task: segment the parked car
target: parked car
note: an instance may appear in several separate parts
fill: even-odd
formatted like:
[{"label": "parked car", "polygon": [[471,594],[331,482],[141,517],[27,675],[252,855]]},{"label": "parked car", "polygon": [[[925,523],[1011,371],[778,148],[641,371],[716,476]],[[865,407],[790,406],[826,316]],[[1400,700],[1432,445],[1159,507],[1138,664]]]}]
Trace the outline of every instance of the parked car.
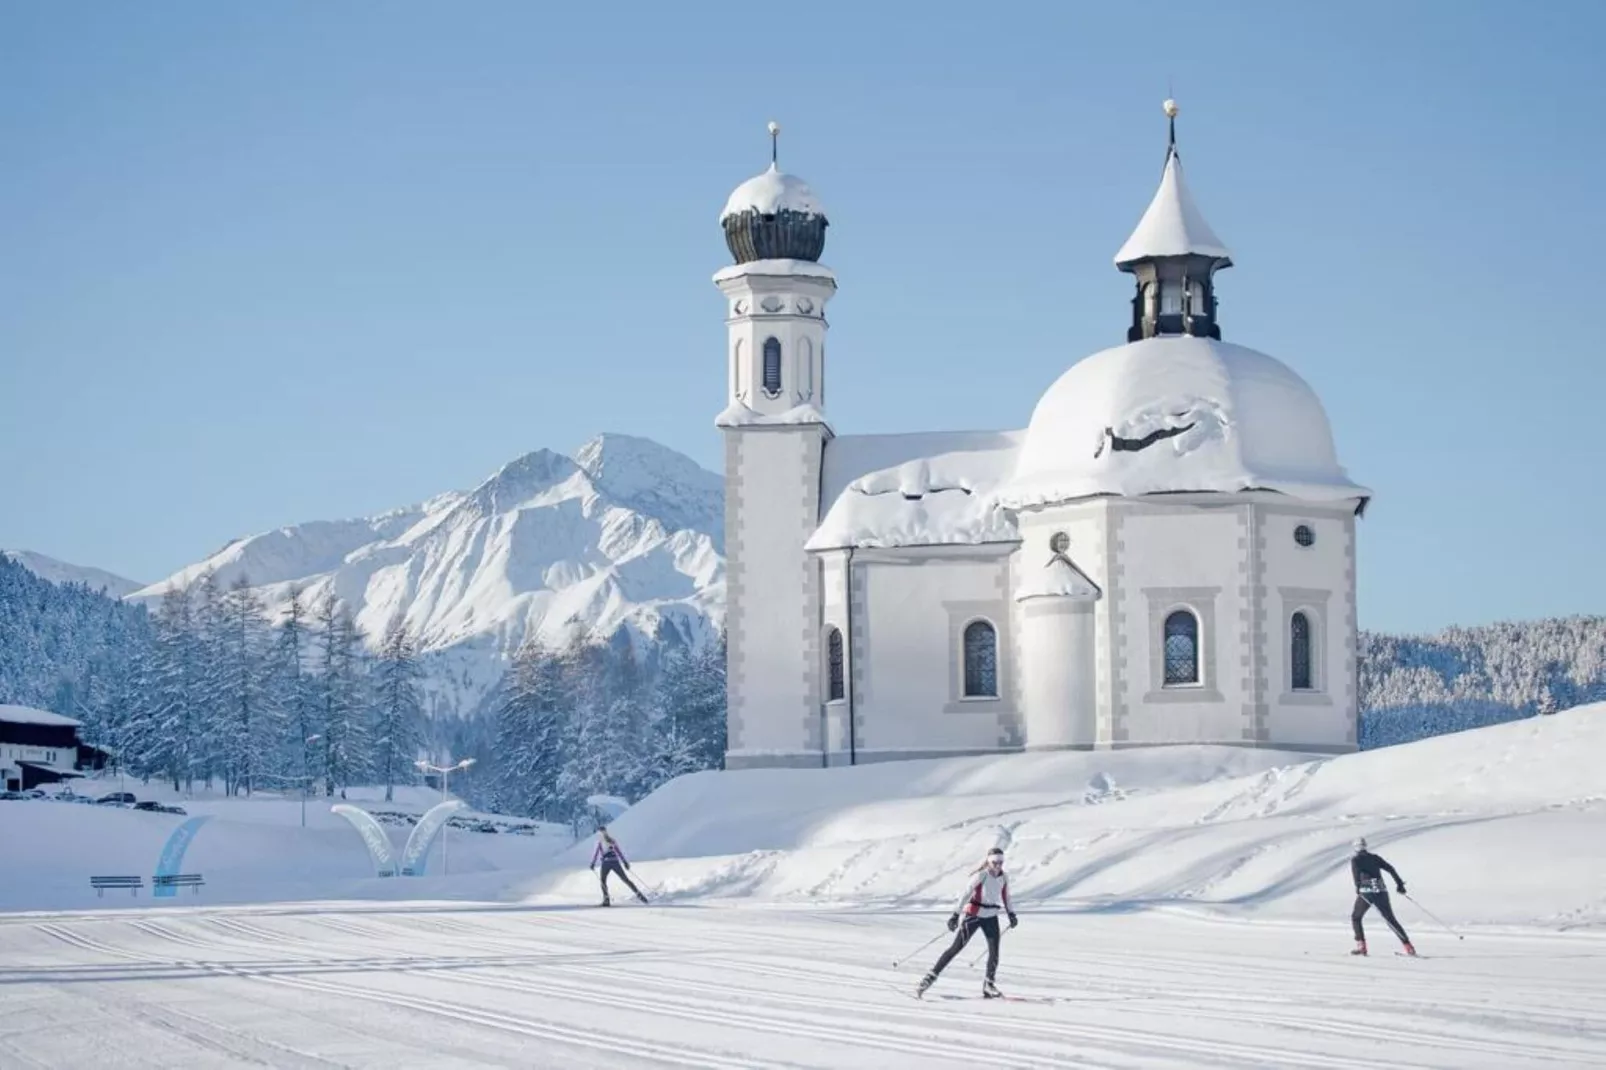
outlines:
[{"label": "parked car", "polygon": [[136,810],[150,812],[162,812],[162,805],[155,801],[149,800],[135,802],[132,807]]},{"label": "parked car", "polygon": [[114,792],[101,796],[95,803],[99,805],[133,806],[137,801],[133,793],[127,792]]},{"label": "parked car", "polygon": [[22,792],[18,791],[7,790],[0,793],[0,801],[20,800],[27,797]]},{"label": "parked car", "polygon": [[181,806],[169,804],[160,806],[160,812],[178,815],[187,815],[187,811]]}]

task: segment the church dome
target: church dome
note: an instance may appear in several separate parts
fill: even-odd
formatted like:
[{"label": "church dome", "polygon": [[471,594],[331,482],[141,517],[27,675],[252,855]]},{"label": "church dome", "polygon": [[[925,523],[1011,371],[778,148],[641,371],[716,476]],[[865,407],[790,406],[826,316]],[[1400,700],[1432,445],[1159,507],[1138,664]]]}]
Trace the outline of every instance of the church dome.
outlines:
[{"label": "church dome", "polygon": [[998,494],[1002,504],[1018,509],[1096,496],[1270,490],[1311,501],[1365,500],[1371,492],[1351,482],[1339,463],[1326,413],[1312,388],[1288,366],[1261,352],[1210,338],[1182,335],[1153,337],[1096,353],[1074,365],[1049,388],[1034,409],[1011,479]]},{"label": "church dome", "polygon": [[728,247],[738,264],[769,259],[789,259],[815,262],[822,256],[828,223],[823,206],[808,185],[798,177],[780,172],[773,163],[766,171],[742,183],[730,195],[720,216]]}]

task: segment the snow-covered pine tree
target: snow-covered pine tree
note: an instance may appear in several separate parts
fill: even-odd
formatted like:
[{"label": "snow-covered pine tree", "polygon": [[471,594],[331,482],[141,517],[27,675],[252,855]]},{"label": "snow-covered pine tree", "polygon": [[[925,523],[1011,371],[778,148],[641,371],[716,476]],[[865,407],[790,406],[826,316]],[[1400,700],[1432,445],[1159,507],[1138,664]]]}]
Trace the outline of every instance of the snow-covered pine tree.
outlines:
[{"label": "snow-covered pine tree", "polygon": [[373,774],[385,785],[387,802],[392,801],[394,785],[399,781],[409,782],[421,739],[422,699],[418,682],[422,674],[416,658],[416,647],[404,620],[399,615],[387,628],[374,669],[374,739],[372,761]]},{"label": "snow-covered pine tree", "polygon": [[243,574],[231,584],[221,603],[221,627],[216,678],[221,702],[217,715],[221,733],[219,750],[227,793],[252,792],[257,777],[268,773],[280,735],[280,713],[269,683],[269,654],[271,638],[260,601]]},{"label": "snow-covered pine tree", "polygon": [[190,588],[194,605],[192,639],[196,654],[194,665],[197,709],[196,729],[197,737],[193,744],[198,776],[210,784],[213,778],[222,774],[227,764],[231,720],[229,716],[230,697],[224,676],[226,625],[223,602],[223,590],[214,571],[208,568]]},{"label": "snow-covered pine tree", "polygon": [[308,612],[300,586],[291,585],[283,620],[276,630],[271,658],[270,687],[281,716],[282,731],[279,763],[288,776],[300,778],[303,791],[310,792],[314,769],[312,737],[318,734],[315,687],[315,680],[308,671],[307,662],[312,643],[308,633]]},{"label": "snow-covered pine tree", "polygon": [[496,712],[495,773],[488,781],[492,805],[503,813],[552,819],[561,817],[558,781],[566,761],[569,699],[560,659],[540,647],[534,640],[528,640],[517,652],[502,685],[502,696]]},{"label": "snow-covered pine tree", "polygon": [[726,742],[726,694],[725,641],[723,635],[717,643],[674,654],[666,660],[654,690],[654,720],[649,765],[650,777],[649,790],[685,773],[722,767]]},{"label": "snow-covered pine tree", "polygon": [[560,792],[580,813],[586,798],[597,793],[637,799],[646,781],[647,694],[627,631],[620,633],[624,641],[602,646],[589,644],[582,650],[570,649],[564,657],[566,674],[573,674],[568,684],[574,696],[574,741],[560,779]]},{"label": "snow-covered pine tree", "polygon": [[128,746],[135,756],[134,763],[142,775],[156,775],[172,781],[175,791],[191,789],[197,772],[200,711],[199,657],[192,601],[188,591],[174,586],[164,593],[155,620],[155,640],[146,677],[146,689],[129,733]]},{"label": "snow-covered pine tree", "polygon": [[365,687],[362,671],[359,633],[348,608],[330,593],[319,606],[317,617],[319,629],[317,686],[320,718],[319,749],[323,758],[326,795],[332,796],[338,789],[343,799],[347,787],[362,780],[366,776],[369,744]]}]

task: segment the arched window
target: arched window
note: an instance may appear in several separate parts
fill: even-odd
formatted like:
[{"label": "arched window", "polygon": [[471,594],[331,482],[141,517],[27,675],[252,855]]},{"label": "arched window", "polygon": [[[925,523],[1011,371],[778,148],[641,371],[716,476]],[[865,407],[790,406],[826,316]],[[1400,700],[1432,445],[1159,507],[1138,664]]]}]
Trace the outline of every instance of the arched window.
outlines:
[{"label": "arched window", "polygon": [[778,339],[772,336],[766,339],[763,346],[762,387],[765,393],[773,398],[781,392],[782,372],[782,360],[781,345]]},{"label": "arched window", "polygon": [[797,350],[797,367],[795,377],[798,388],[800,400],[807,401],[812,399],[814,391],[813,350],[811,340],[803,337]]},{"label": "arched window", "polygon": [[1307,616],[1303,611],[1292,614],[1290,625],[1290,637],[1291,689],[1296,690],[1313,690],[1311,645],[1312,640],[1310,624]]},{"label": "arched window", "polygon": [[1196,684],[1200,683],[1199,666],[1199,630],[1197,618],[1189,610],[1176,610],[1167,616],[1164,623],[1164,685],[1169,686]]},{"label": "arched window", "polygon": [[965,697],[998,697],[997,672],[997,640],[995,628],[986,620],[976,620],[967,625],[963,633],[963,693]]},{"label": "arched window", "polygon": [[842,632],[834,626],[827,631],[827,701],[843,700],[845,695],[844,653]]}]

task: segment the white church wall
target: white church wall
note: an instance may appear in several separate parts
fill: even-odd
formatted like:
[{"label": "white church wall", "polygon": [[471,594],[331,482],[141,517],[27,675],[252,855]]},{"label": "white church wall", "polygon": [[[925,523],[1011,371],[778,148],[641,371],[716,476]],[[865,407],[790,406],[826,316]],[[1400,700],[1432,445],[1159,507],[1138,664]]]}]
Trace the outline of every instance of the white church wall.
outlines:
[{"label": "white church wall", "polygon": [[[1113,659],[1112,745],[1203,742],[1242,743],[1253,741],[1252,688],[1247,510],[1228,503],[1196,504],[1125,501],[1112,505],[1109,537],[1114,541],[1114,577],[1107,589],[1117,650]],[[1163,629],[1166,616],[1178,609],[1187,609],[1198,619],[1198,683],[1167,686],[1164,675]]]},{"label": "white church wall", "polygon": [[818,519],[818,491],[823,430],[816,426],[776,430],[745,429],[726,432],[727,506],[728,766],[791,764],[818,765],[821,746],[820,703],[820,564],[802,548]]},{"label": "white church wall", "polygon": [[[1258,506],[1265,580],[1267,742],[1284,746],[1307,745],[1341,750],[1354,748],[1356,737],[1355,616],[1353,581],[1355,518],[1349,507],[1314,507],[1281,503]],[[1294,690],[1292,670],[1292,617],[1302,611],[1311,625],[1312,688]],[[1295,537],[1301,526],[1308,532],[1308,547]]]},{"label": "white church wall", "polygon": [[[1013,649],[1008,557],[1001,551],[978,557],[953,547],[942,550],[858,551],[854,563],[857,606],[852,647],[861,659],[861,672],[854,677],[857,758],[860,762],[963,752],[991,751],[1018,745],[1017,717],[1012,698]],[[997,697],[967,698],[963,693],[962,635],[967,624],[984,619],[997,630]]]},{"label": "white church wall", "polygon": [[[819,668],[822,730],[826,753],[826,763],[833,766],[848,764],[855,739],[848,724],[849,701],[858,664],[854,656],[854,630],[849,619],[848,580],[848,552],[844,550],[815,555],[819,558],[822,598],[821,652]],[[832,700],[829,690],[830,666],[828,637],[834,628],[842,637],[843,676],[842,697]]]},{"label": "white church wall", "polygon": [[[1037,599],[1015,604],[1018,696],[1026,747],[1090,747],[1108,738],[1108,608],[1104,599],[1090,604],[1056,607]],[[1024,511],[1016,518],[1022,541],[1013,561],[1013,592],[1017,592],[1054,558],[1053,535],[1063,532],[1068,542],[1066,557],[1103,591],[1107,587],[1106,544],[1107,504],[1101,500]]]}]

